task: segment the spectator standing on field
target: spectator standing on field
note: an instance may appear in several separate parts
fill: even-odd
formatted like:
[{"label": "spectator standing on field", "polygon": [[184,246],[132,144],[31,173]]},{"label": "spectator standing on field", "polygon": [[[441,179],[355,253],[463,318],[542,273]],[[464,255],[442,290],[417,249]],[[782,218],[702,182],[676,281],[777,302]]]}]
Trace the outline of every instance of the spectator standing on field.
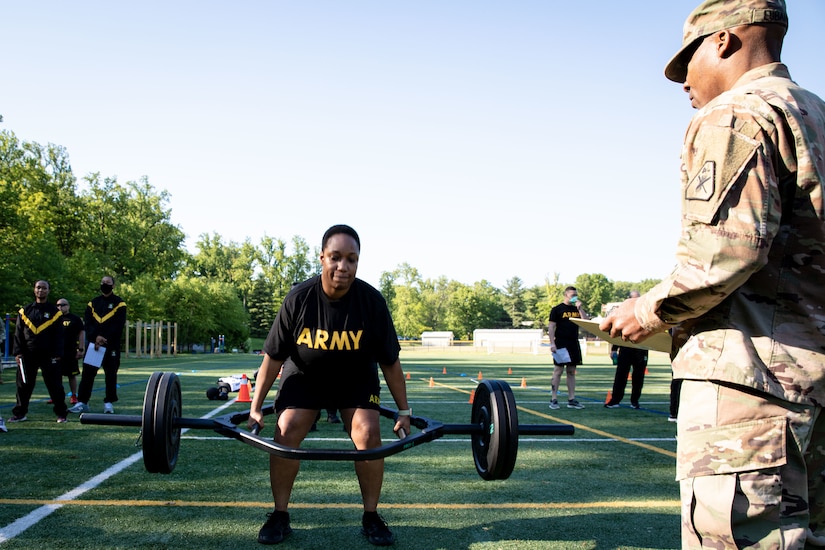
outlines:
[{"label": "spectator standing on field", "polygon": [[[618,408],[624,396],[627,384],[628,375],[632,372],[630,401],[632,409],[640,409],[639,403],[644,381],[645,372],[648,361],[648,350],[630,347],[613,345],[611,349],[611,355],[615,355],[616,371],[610,400],[604,404],[605,408]],[[630,298],[639,298],[640,292],[634,290],[630,292]]]},{"label": "spectator standing on field", "polygon": [[685,23],[682,47],[665,68],[666,77],[680,84],[697,110],[685,134],[681,166],[682,228],[674,271],[640,298],[627,300],[600,324],[602,330],[636,343],[676,325],[688,338],[673,357],[674,377],[682,380],[677,427],[677,478],[681,483],[683,548],[807,548],[825,546],[825,284],[825,101],[796,84],[779,57],[789,23],[784,0],[707,0],[692,12]]},{"label": "spectator standing on field", "polygon": [[34,287],[35,301],[19,310],[14,337],[14,353],[17,364],[16,382],[17,386],[16,404],[8,421],[13,423],[26,421],[30,401],[36,382],[38,370],[40,371],[50,397],[53,402],[53,410],[59,423],[66,422],[67,407],[65,401],[65,391],[62,385],[60,361],[63,349],[63,340],[62,315],[58,307],[48,301],[50,286],[46,280],[37,280]]},{"label": "spectator standing on field", "polygon": [[71,404],[76,404],[78,400],[78,388],[77,377],[80,373],[79,361],[84,355],[85,333],[83,320],[78,316],[70,312],[70,304],[66,298],[60,298],[56,304],[61,311],[63,318],[62,324],[64,331],[64,350],[61,361],[62,375],[68,378],[71,395]]},{"label": "spectator standing on field", "polygon": [[[104,276],[101,280],[100,290],[101,294],[90,301],[86,308],[84,319],[87,340],[98,351],[102,346],[105,350],[101,366],[105,375],[104,413],[114,413],[113,403],[118,401],[117,388],[117,378],[120,362],[122,332],[127,318],[127,307],[122,298],[114,294],[113,290],[115,285],[114,278],[110,276]],[[69,410],[74,413],[89,412],[89,402],[98,368],[84,362],[78,396],[78,403]]]},{"label": "spectator standing on field", "polygon": [[[584,311],[582,302],[575,287],[569,285],[564,291],[564,298],[563,302],[552,308],[549,317],[548,331],[551,353],[553,353],[554,367],[551,389],[551,401],[549,407],[553,409],[560,409],[557,398],[562,372],[566,373],[567,395],[568,399],[567,408],[581,409],[585,407],[575,398],[576,376],[576,366],[582,364],[582,354],[579,339],[579,333],[578,326],[569,319],[574,318],[588,319],[588,315]],[[558,354],[565,354],[570,356],[557,361]]]}]

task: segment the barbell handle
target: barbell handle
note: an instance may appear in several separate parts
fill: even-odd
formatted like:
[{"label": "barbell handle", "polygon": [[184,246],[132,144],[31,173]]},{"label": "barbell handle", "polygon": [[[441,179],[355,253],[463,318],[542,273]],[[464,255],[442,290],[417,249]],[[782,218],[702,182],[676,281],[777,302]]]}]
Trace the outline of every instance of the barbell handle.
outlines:
[{"label": "barbell handle", "polygon": [[255,422],[250,430],[250,433],[254,435],[259,435],[262,428],[260,424],[256,422],[256,424]]}]

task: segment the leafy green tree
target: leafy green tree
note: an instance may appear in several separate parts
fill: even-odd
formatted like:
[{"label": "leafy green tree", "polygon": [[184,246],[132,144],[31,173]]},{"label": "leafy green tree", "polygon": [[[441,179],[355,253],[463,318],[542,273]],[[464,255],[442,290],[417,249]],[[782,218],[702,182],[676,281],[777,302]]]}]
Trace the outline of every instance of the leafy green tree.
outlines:
[{"label": "leafy green tree", "polygon": [[613,283],[605,276],[601,274],[582,274],[577,277],[574,285],[577,289],[580,297],[583,301],[585,305],[585,311],[592,316],[596,316],[601,314],[601,306],[610,301],[613,295]]},{"label": "leafy green tree", "polygon": [[118,184],[116,178],[105,178],[102,182],[98,173],[86,177],[89,188],[82,196],[83,201],[81,243],[95,254],[102,269],[127,280],[135,278],[140,274],[149,274],[160,280],[166,280],[178,273],[186,257],[183,246],[184,234],[180,228],[171,223],[171,210],[165,206],[170,198],[166,191],[156,192],[144,176],[139,183],[129,182],[125,185]]},{"label": "leafy green tree", "polygon": [[526,317],[526,311],[524,298],[525,294],[525,289],[523,285],[523,281],[517,277],[513,277],[505,282],[505,287],[502,296],[502,304],[511,320],[512,328],[522,328]]},{"label": "leafy green tree", "polygon": [[64,149],[54,145],[44,146],[34,143],[19,141],[13,133],[4,130],[0,134],[0,254],[0,306],[7,311],[16,310],[18,305],[32,301],[31,290],[36,279],[47,279],[52,285],[52,290],[62,290],[60,286],[66,275],[65,255],[70,236],[78,224],[74,215],[77,202],[74,198],[75,181]]},{"label": "leafy green tree", "polygon": [[178,322],[178,340],[181,345],[204,344],[221,334],[225,335],[227,347],[244,347],[249,336],[249,318],[235,289],[227,283],[186,276],[180,276],[163,287],[163,300],[165,304],[164,320]]},{"label": "leafy green tree", "polygon": [[394,283],[392,291],[393,297],[390,308],[396,330],[399,336],[409,338],[418,338],[427,327],[422,320],[423,307],[421,295],[421,278],[419,272],[408,264],[404,263],[398,266],[391,274]]},{"label": "leafy green tree", "polygon": [[132,281],[117,285],[116,292],[123,298],[127,305],[128,317],[133,320],[165,320],[164,315],[166,307],[161,291],[161,286],[155,278],[148,274],[141,274]]},{"label": "leafy green tree", "polygon": [[542,286],[535,286],[525,290],[523,294],[523,298],[525,310],[525,318],[531,322],[531,328],[543,328],[547,326],[547,322],[549,318],[550,304],[547,298],[546,289]]},{"label": "leafy green tree", "polygon": [[507,315],[500,303],[499,291],[488,282],[483,280],[471,286],[458,284],[450,295],[450,300],[448,318],[448,327],[458,339],[471,339],[474,329],[495,328],[503,328],[508,324]]},{"label": "leafy green tree", "polygon": [[228,283],[235,288],[243,304],[247,307],[254,285],[253,276],[259,255],[258,251],[251,243],[249,239],[240,244],[233,241],[225,243],[219,233],[201,234],[196,244],[196,254],[189,260],[186,271],[192,275],[206,278],[206,279]]},{"label": "leafy green tree", "polygon": [[421,321],[424,326],[424,330],[429,330],[442,331],[447,330],[447,320],[449,305],[449,298],[451,285],[449,280],[443,276],[435,280],[427,279],[422,281],[420,287],[420,295],[422,304],[421,311]]},{"label": "leafy green tree", "polygon": [[248,304],[248,311],[250,319],[250,336],[257,338],[263,338],[267,336],[273,323],[281,303],[275,301],[275,292],[268,280],[262,276],[256,276],[253,282],[253,287]]}]

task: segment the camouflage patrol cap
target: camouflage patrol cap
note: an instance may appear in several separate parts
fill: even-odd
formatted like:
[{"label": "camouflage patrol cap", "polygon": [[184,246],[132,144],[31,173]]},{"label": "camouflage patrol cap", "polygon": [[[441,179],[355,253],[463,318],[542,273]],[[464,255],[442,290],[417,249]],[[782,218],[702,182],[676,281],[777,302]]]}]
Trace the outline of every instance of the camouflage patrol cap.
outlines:
[{"label": "camouflage patrol cap", "polygon": [[682,48],[678,51],[665,68],[665,75],[668,79],[681,84],[686,80],[687,66],[700,39],[719,31],[743,25],[762,23],[780,24],[787,29],[788,19],[784,0],[706,0],[689,15],[684,25]]}]

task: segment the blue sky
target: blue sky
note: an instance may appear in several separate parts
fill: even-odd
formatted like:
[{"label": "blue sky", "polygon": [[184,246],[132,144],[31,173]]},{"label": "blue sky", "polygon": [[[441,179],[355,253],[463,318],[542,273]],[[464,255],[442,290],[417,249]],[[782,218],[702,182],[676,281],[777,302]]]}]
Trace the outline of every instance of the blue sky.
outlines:
[{"label": "blue sky", "polygon": [[[628,3],[609,1],[291,1],[234,2],[17,2],[5,4],[0,42],[5,53],[0,103],[3,126],[24,140],[64,145],[79,179],[92,172],[124,182],[146,176],[152,185],[171,194],[172,221],[185,231],[190,250],[201,233],[218,233],[227,241],[301,235],[314,247],[328,225],[348,222],[363,238],[359,277],[377,285],[380,274],[407,262],[428,279],[442,276],[469,284],[484,279],[499,287],[515,275],[531,286],[558,272],[565,283],[582,273],[602,273],[614,281],[664,277],[671,270],[679,225],[678,158],[683,133],[693,112],[684,91],[663,77],[663,67],[680,45],[682,24],[697,0],[675,0]],[[789,0],[790,29],[783,57],[796,81],[824,97],[825,1]]]}]

